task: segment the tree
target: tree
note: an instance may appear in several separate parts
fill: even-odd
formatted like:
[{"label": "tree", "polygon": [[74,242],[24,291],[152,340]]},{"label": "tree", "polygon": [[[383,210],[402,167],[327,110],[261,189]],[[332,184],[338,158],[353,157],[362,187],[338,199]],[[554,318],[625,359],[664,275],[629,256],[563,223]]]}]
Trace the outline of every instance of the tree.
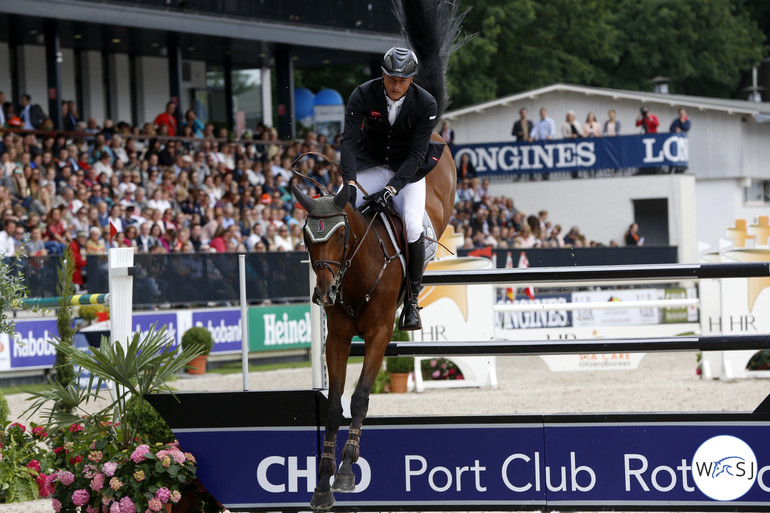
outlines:
[{"label": "tree", "polygon": [[23,283],[23,275],[19,272],[13,271],[13,264],[17,261],[0,257],[0,334],[12,335],[15,331],[15,322],[7,316],[7,311],[13,309],[20,309],[22,305],[22,300],[27,296],[27,290]]},{"label": "tree", "polygon": [[452,109],[559,82],[637,90],[653,90],[649,80],[657,75],[671,77],[673,92],[695,95],[735,97],[745,84],[742,77],[764,55],[764,37],[749,13],[748,5],[761,14],[766,12],[752,0],[644,0],[550,0],[546,2],[523,0],[494,3],[483,0],[464,0],[463,5],[472,8],[463,24],[466,31],[476,33],[476,37],[453,55],[449,72],[449,84]]}]

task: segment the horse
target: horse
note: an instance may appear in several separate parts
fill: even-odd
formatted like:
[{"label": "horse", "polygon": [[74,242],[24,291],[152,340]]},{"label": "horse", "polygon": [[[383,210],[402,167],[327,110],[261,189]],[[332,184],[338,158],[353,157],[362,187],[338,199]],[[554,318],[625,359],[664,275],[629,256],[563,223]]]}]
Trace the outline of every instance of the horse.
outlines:
[{"label": "horse", "polygon": [[[313,199],[292,185],[293,192],[298,201],[308,212],[305,228],[306,243],[316,278],[312,301],[324,306],[329,328],[326,340],[326,358],[329,377],[329,400],[323,448],[319,468],[319,478],[310,506],[316,510],[330,509],[334,502],[333,492],[352,492],[356,486],[352,467],[359,457],[362,424],[367,414],[370,392],[381,367],[386,347],[391,340],[405,273],[398,258],[399,249],[393,245],[380,216],[368,217],[349,203],[349,185],[345,181],[336,194]],[[426,210],[436,233],[439,238],[448,224],[453,207],[456,184],[456,169],[450,150],[445,146],[439,161],[426,178]],[[341,455],[342,462],[338,471],[335,456],[337,432],[343,420],[341,397],[343,393],[351,341],[356,334],[365,340],[365,354],[361,374],[351,400],[351,423],[348,436]],[[442,141],[435,133],[432,140]],[[330,479],[337,471],[333,484]]]}]

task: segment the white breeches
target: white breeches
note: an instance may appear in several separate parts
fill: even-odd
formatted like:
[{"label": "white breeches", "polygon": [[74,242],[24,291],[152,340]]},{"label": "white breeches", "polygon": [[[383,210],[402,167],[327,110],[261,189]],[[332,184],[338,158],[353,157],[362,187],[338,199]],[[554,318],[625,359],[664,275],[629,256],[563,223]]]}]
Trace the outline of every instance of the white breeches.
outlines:
[{"label": "white breeches", "polygon": [[[416,242],[422,234],[423,228],[423,220],[425,211],[426,193],[425,179],[423,178],[416,182],[408,184],[391,200],[396,210],[404,219],[406,226],[407,238],[409,243]],[[356,178],[360,185],[370,194],[377,192],[384,188],[395,173],[387,166],[378,166],[358,172]],[[356,207],[360,207],[363,202],[363,195],[359,189],[356,201]]]}]

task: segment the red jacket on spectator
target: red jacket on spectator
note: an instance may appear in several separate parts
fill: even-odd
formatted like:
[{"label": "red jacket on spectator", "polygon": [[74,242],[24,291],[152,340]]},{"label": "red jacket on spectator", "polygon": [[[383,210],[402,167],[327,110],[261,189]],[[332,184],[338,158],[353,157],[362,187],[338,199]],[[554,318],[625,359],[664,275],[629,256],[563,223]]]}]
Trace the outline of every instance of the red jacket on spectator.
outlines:
[{"label": "red jacket on spectator", "polygon": [[168,136],[175,136],[177,131],[177,125],[176,118],[172,115],[167,112],[163,112],[155,118],[154,123],[157,127],[164,125],[168,126]]},{"label": "red jacket on spectator", "polygon": [[643,126],[645,133],[649,133],[652,134],[657,133],[657,129],[659,125],[659,121],[657,115],[650,113],[648,115],[636,121],[636,126]]},{"label": "red jacket on spectator", "polygon": [[72,279],[73,283],[78,285],[83,286],[84,282],[82,270],[86,265],[87,260],[86,259],[85,247],[81,248],[77,241],[73,240],[70,245],[72,250],[75,263],[75,267]]}]

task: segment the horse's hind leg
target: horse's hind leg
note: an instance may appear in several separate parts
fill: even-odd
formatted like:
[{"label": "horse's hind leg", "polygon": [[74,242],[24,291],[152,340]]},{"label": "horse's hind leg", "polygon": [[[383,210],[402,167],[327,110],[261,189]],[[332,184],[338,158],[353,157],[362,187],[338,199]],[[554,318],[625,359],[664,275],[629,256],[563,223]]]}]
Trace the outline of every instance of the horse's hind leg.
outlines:
[{"label": "horse's hind leg", "polygon": [[344,418],[341,400],[345,382],[347,358],[349,353],[350,336],[345,344],[344,338],[335,337],[331,332],[327,337],[326,351],[327,355],[327,365],[330,379],[329,388],[329,399],[324,439],[324,445],[319,464],[319,476],[310,505],[313,510],[328,510],[334,505],[334,498],[330,483],[336,469],[336,459],[335,455],[337,432]]},{"label": "horse's hind leg", "polygon": [[333,490],[341,492],[352,492],[355,488],[355,478],[352,466],[359,458],[360,448],[361,427],[368,410],[370,392],[381,366],[385,348],[392,335],[392,330],[383,330],[366,338],[366,349],[362,372],[359,380],[351,399],[351,413],[352,419],[347,440],[342,453],[342,463],[334,479]]}]

